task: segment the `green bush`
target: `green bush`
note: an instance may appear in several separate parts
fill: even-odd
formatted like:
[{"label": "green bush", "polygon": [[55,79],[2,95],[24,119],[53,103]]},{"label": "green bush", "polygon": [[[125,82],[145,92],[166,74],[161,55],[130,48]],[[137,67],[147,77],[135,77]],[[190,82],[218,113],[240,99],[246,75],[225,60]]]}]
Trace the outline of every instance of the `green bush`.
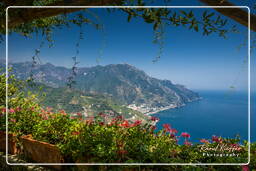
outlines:
[{"label": "green bush", "polygon": [[49,113],[42,113],[39,115],[43,115],[42,121],[41,119],[38,123],[39,124],[35,124],[32,130],[32,135],[35,139],[46,142],[56,145],[57,144],[63,143],[64,139],[64,137],[67,133],[68,129],[74,125],[77,124],[77,121],[73,120],[70,119],[69,116],[59,113],[51,113],[47,112]]},{"label": "green bush", "polygon": [[41,118],[39,115],[41,108],[37,103],[38,99],[37,99],[35,94],[31,94],[30,92],[24,93],[25,82],[17,80],[12,74],[8,78],[8,108],[7,110],[6,107],[5,95],[6,91],[6,85],[5,81],[7,75],[4,74],[0,75],[0,98],[1,96],[0,105],[0,121],[1,123],[0,130],[6,130],[6,113],[8,109],[8,128],[8,130],[19,135],[24,135],[31,134],[32,132],[33,126],[38,123]]},{"label": "green bush", "polygon": [[[5,108],[5,100],[1,99],[0,110],[0,114],[1,130],[5,130],[5,115],[7,109],[8,111],[9,131],[19,135],[23,135],[32,134],[33,138],[40,141],[48,142],[57,146],[65,157],[67,161],[74,162],[129,163],[222,163],[246,163],[248,158],[247,154],[248,144],[245,140],[242,144],[240,139],[236,137],[232,139],[223,138],[214,136],[209,140],[202,139],[200,144],[193,144],[189,141],[190,135],[187,133],[179,133],[168,124],[163,124],[163,129],[159,131],[154,131],[155,127],[149,124],[142,124],[140,120],[132,123],[120,117],[111,119],[102,114],[95,118],[91,118],[83,121],[81,116],[74,118],[70,117],[65,111],[53,112],[51,108],[43,109],[38,103],[37,95],[22,92],[22,82],[17,81],[13,76],[9,76],[9,88],[11,88],[8,100],[9,108]],[[256,168],[255,155],[256,143],[251,143],[251,163],[250,168]],[[0,76],[0,93],[1,98],[5,98],[5,74]],[[233,153],[239,156],[233,157],[224,156],[220,157],[203,155],[204,152],[213,153],[220,153],[229,154]],[[226,149],[220,152],[213,149],[221,147]],[[237,149],[233,151],[227,149]],[[109,121],[108,123],[102,121]]]},{"label": "green bush", "polygon": [[[58,146],[63,154],[71,162],[85,162],[124,163],[122,162],[131,163],[201,163],[247,163],[247,143],[241,144],[239,138],[230,139],[212,136],[212,140],[202,140],[202,144],[192,144],[188,141],[190,136],[188,133],[181,133],[180,135],[176,135],[177,131],[165,123],[163,130],[156,132],[154,132],[151,125],[146,124],[142,125],[140,121],[134,123],[130,123],[126,120],[115,118],[111,123],[103,123],[101,118],[96,118],[84,121],[77,119],[70,119],[67,114],[50,114],[50,117],[39,122],[33,129],[33,138],[54,144]],[[233,156],[203,156],[203,147],[208,149],[223,148],[224,150],[215,152],[215,153],[234,154],[239,155],[235,157]],[[205,150],[209,153],[214,153],[214,150]]]}]

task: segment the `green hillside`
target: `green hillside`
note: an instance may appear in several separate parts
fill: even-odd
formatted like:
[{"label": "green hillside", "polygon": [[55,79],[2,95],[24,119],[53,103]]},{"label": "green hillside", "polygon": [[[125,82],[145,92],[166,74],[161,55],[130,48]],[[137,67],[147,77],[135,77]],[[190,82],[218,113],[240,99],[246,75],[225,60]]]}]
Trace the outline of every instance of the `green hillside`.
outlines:
[{"label": "green hillside", "polygon": [[78,113],[82,113],[84,117],[96,116],[100,113],[106,114],[110,117],[115,117],[119,115],[123,116],[125,119],[136,120],[140,120],[147,121],[149,117],[137,111],[130,109],[123,105],[115,101],[109,97],[94,93],[87,93],[82,91],[71,89],[65,87],[59,88],[54,88],[46,86],[42,84],[38,84],[29,90],[33,92],[38,92],[39,96],[42,105],[46,107],[51,107],[55,111],[64,109],[68,113],[74,114]]}]

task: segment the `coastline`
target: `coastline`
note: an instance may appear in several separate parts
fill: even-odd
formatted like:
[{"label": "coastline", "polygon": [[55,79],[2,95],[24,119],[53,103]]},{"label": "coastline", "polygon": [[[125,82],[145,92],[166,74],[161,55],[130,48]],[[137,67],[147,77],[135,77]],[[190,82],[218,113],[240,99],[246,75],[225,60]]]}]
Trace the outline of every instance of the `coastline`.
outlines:
[{"label": "coastline", "polygon": [[[149,116],[163,111],[176,108],[182,107],[186,105],[185,103],[181,105],[172,105],[174,104],[167,106],[163,107],[151,112],[149,112],[143,113],[148,116]],[[195,102],[193,101],[198,101],[204,99],[201,97],[199,97],[195,99],[187,102],[188,103]]]},{"label": "coastline", "polygon": [[181,106],[177,106],[169,105],[171,106],[167,106],[154,111],[145,113],[144,114],[148,116],[158,113],[162,111],[163,111],[176,108],[180,107]]}]

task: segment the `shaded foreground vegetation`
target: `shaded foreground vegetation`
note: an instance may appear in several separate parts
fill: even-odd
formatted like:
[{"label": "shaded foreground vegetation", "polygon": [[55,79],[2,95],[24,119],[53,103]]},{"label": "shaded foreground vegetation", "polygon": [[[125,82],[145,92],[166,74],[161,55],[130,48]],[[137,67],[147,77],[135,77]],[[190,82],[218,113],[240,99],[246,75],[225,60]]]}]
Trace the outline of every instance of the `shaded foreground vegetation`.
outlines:
[{"label": "shaded foreground vegetation", "polygon": [[[87,163],[246,163],[248,156],[248,142],[243,142],[237,137],[231,139],[214,136],[210,139],[201,139],[200,143],[192,144],[189,140],[190,134],[185,132],[180,133],[170,125],[164,124],[162,130],[156,132],[154,125],[143,123],[139,120],[131,122],[119,116],[110,119],[103,113],[99,113],[97,117],[92,117],[85,120],[78,114],[77,117],[72,117],[63,110],[53,112],[51,108],[43,108],[38,104],[38,100],[35,94],[23,92],[23,82],[16,80],[13,75],[9,77],[8,94],[9,109],[5,109],[5,74],[1,74],[0,79],[1,86],[0,93],[0,119],[1,125],[0,130],[5,131],[6,127],[5,123],[6,117],[6,113],[8,110],[8,128],[10,133],[16,134],[18,138],[25,135],[32,135],[33,139],[49,143],[57,146],[60,150],[66,162]],[[206,169],[206,166],[194,167],[196,166],[112,166],[84,166],[88,169],[121,169],[139,169],[154,170],[157,168],[160,170],[183,170]],[[246,170],[256,168],[255,155],[255,142],[251,146],[251,162],[249,166],[228,166],[224,167],[216,166],[209,166],[208,169],[215,170]],[[158,118],[152,117],[151,120],[155,120]]]}]

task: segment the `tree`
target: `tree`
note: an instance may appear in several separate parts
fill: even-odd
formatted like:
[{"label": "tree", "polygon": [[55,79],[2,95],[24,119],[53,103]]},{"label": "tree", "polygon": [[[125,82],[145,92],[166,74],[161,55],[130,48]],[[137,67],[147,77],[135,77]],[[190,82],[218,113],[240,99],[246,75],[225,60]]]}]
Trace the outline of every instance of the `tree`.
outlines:
[{"label": "tree", "polygon": [[[218,8],[214,8],[215,10],[228,17],[229,17],[239,23],[247,27],[248,25],[248,12],[243,10],[239,8],[232,8],[228,9]],[[202,2],[206,4],[206,5],[213,6],[231,6],[235,7],[236,6],[227,1],[221,0],[199,0]],[[252,14],[250,14],[251,25],[250,29],[255,32],[256,30],[256,16]]]},{"label": "tree", "polygon": [[[0,1],[2,9],[11,6],[25,6],[23,5],[30,6],[36,5],[59,6],[98,6],[105,5],[103,6],[114,5],[147,5],[140,0],[137,1],[137,4],[132,2],[134,0],[127,1],[121,0],[100,0],[96,1],[90,0],[86,1],[82,0],[50,0],[46,1],[30,0],[15,0],[11,1],[4,0]],[[68,13],[80,10],[82,10],[78,8],[74,9],[59,9],[55,10],[47,9],[38,9],[34,11],[30,10],[25,10],[11,17],[9,25],[10,28],[14,27],[22,23],[26,23],[38,18],[43,18],[55,16],[59,14]],[[247,20],[248,16],[247,12],[241,9],[236,9],[232,8],[228,9],[218,8],[214,8],[219,12],[224,15],[231,18],[241,24],[247,26],[248,22]],[[237,7],[231,3],[227,1],[219,0],[199,0],[209,6],[230,6]],[[256,16],[251,14],[251,20],[254,24],[256,20]],[[251,23],[251,30],[256,31],[256,25]],[[0,19],[1,26],[5,24],[4,18]]]},{"label": "tree", "polygon": [[[32,9],[24,9],[9,9],[9,18],[8,27],[10,31],[19,32],[25,35],[39,30],[43,30],[43,32],[49,32],[51,26],[67,25],[70,23],[80,24],[84,22],[92,22],[81,17],[70,20],[66,17],[65,17],[67,13],[84,10],[79,8],[63,8],[53,9],[49,8],[45,9],[36,8]],[[174,26],[191,24],[193,29],[198,30],[198,26],[201,25],[204,34],[209,34],[212,32],[218,32],[222,37],[227,31],[218,26],[224,26],[226,22],[220,21],[215,23],[207,20],[211,18],[214,14],[206,15],[206,20],[200,21],[194,17],[192,12],[189,14],[182,12],[178,14],[174,13],[170,10],[166,9],[127,9],[120,9],[128,14],[128,21],[133,17],[142,17],[147,23],[153,23],[155,30],[160,23],[169,21]],[[147,5],[146,1],[140,0],[85,0],[45,0],[47,1],[39,0],[14,0],[10,1],[6,0],[0,0],[0,30],[2,34],[5,34],[5,9],[9,6],[93,6],[99,6],[103,5],[107,6],[112,5],[114,6],[119,5],[134,5],[143,6]],[[232,9],[234,8],[213,8],[222,14],[234,20],[243,25],[248,26],[248,12],[240,8]],[[227,1],[215,0],[217,1],[207,0],[199,0],[209,6],[236,6]],[[251,30],[256,31],[256,16],[251,13]],[[171,0],[167,0],[168,3]]]}]

